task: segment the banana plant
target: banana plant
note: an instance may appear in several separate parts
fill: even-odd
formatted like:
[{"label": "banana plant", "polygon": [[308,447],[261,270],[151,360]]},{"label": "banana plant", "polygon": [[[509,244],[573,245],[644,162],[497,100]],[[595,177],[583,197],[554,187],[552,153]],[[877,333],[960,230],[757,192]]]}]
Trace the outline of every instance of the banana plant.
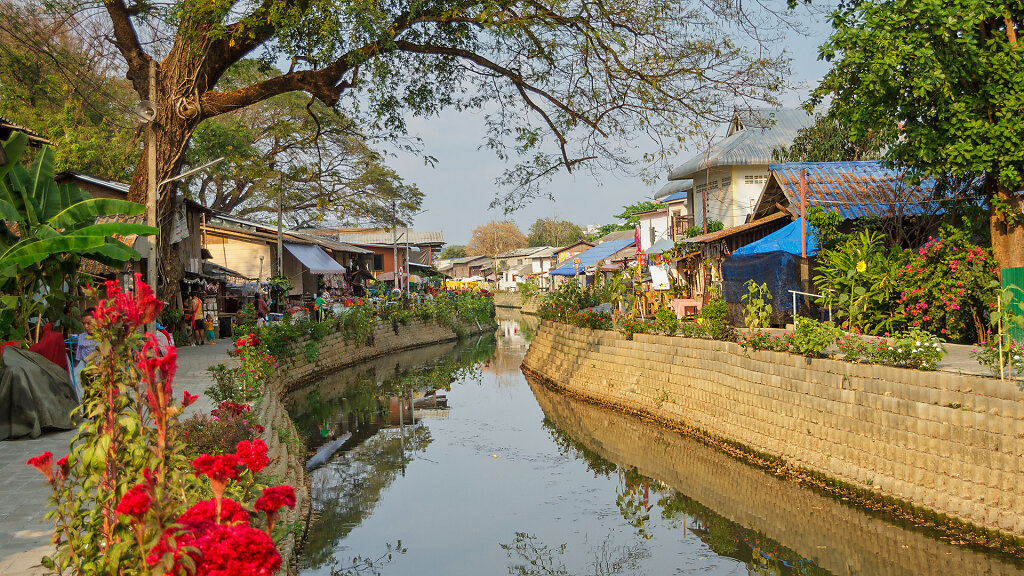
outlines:
[{"label": "banana plant", "polygon": [[27,167],[18,162],[26,151],[28,137],[16,132],[3,145],[9,162],[0,167],[0,217],[5,224],[0,231],[0,332],[6,331],[5,338],[31,341],[34,336],[29,329],[33,320],[37,323],[43,319],[76,326],[79,322],[67,315],[78,281],[78,269],[84,257],[120,269],[130,260],[141,257],[135,250],[116,239],[117,235],[153,235],[158,229],[138,224],[119,222],[97,223],[97,219],[119,215],[136,216],[144,212],[143,205],[118,199],[93,198],[86,192],[71,184],[57,184],[54,178],[54,152],[45,146]]}]

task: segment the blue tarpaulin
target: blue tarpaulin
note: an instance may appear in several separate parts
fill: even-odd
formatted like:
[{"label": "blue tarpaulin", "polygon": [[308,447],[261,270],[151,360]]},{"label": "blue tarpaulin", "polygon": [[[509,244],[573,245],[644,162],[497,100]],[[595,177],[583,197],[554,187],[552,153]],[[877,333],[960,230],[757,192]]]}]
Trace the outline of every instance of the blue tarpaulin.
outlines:
[{"label": "blue tarpaulin", "polygon": [[634,244],[635,240],[632,238],[609,241],[600,244],[576,256],[580,261],[579,265],[570,260],[558,268],[550,272],[551,275],[572,276],[579,274],[585,274],[586,268],[593,265],[623,249]]},{"label": "blue tarpaulin", "polygon": [[[784,227],[750,244],[744,246],[734,251],[733,256],[747,256],[781,251],[796,255],[802,255],[801,236],[801,217]],[[807,256],[816,255],[818,249],[815,229],[808,223],[807,228]]]}]

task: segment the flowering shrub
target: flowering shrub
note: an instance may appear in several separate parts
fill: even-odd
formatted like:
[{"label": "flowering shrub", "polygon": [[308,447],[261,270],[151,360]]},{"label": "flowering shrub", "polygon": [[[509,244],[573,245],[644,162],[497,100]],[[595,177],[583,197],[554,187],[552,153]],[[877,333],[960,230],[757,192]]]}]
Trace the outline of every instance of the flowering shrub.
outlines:
[{"label": "flowering shrub", "polygon": [[862,362],[873,363],[875,358],[875,353],[878,349],[878,345],[865,340],[860,337],[856,334],[844,333],[835,341],[835,345],[843,356],[846,361],[857,363]]},{"label": "flowering shrub", "polygon": [[186,453],[194,457],[204,453],[213,454],[223,454],[235,450],[239,442],[255,438],[264,431],[264,427],[255,422],[255,415],[249,405],[236,403],[226,400],[208,414],[196,414],[183,421],[180,426],[181,437],[186,445]]},{"label": "flowering shrub", "polygon": [[260,340],[254,334],[250,333],[238,338],[235,343],[235,348],[228,353],[238,358],[238,367],[227,367],[222,364],[210,368],[209,370],[214,379],[214,383],[204,391],[210,398],[217,402],[230,401],[242,403],[252,403],[262,397],[264,383],[271,375],[278,364],[274,356],[268,352]]},{"label": "flowering shrub", "polygon": [[980,343],[979,347],[971,350],[971,356],[980,364],[989,370],[994,376],[999,377],[1009,372],[1011,376],[1021,377],[1024,373],[1024,344],[1019,344],[1013,341],[1004,342],[1002,350],[1002,363],[1000,363],[1000,352],[997,337],[989,333],[988,338]]},{"label": "flowering shrub", "polygon": [[[70,455],[53,463],[50,452],[28,460],[27,464],[40,470],[53,490],[51,518],[55,519],[55,554],[42,563],[59,574],[103,574],[188,573],[199,575],[272,574],[282,563],[268,529],[262,531],[249,526],[249,518],[267,510],[240,513],[234,505],[226,503],[222,495],[229,481],[243,476],[251,489],[256,468],[265,465],[266,446],[256,441],[237,447],[237,454],[199,456],[194,468],[209,478],[214,504],[196,502],[204,486],[190,476],[178,421],[181,411],[197,398],[186,392],[180,404],[171,397],[178,358],[172,346],[163,355],[151,335],[141,336],[138,329],[156,318],[161,306],[150,288],[136,276],[136,294],[124,293],[116,282],[107,282],[105,297],[95,307],[92,337],[98,342],[99,356],[86,369],[84,401],[78,412],[81,422],[70,448]],[[243,472],[241,464],[254,465]]]},{"label": "flowering shrub", "polygon": [[783,336],[772,336],[767,330],[753,330],[745,336],[739,339],[738,343],[745,348],[750,348],[754,350],[769,350],[781,352],[788,351],[791,345],[791,336],[787,334]]},{"label": "flowering shrub", "polygon": [[678,330],[679,325],[679,321],[674,311],[666,308],[659,308],[655,314],[654,323],[658,331],[667,335],[675,335]]},{"label": "flowering shrub", "polygon": [[627,340],[632,340],[634,335],[638,333],[645,334],[652,334],[657,332],[657,328],[652,321],[633,317],[631,314],[616,316],[616,323],[619,327],[619,331],[625,335]]},{"label": "flowering shrub", "polygon": [[967,231],[944,225],[939,238],[932,238],[913,254],[910,261],[897,272],[896,281],[901,290],[899,303],[910,327],[923,329],[952,342],[978,342],[985,338],[983,328],[988,312],[995,307],[994,294],[988,287],[997,278],[998,268],[990,249],[977,246],[971,242]]},{"label": "flowering shrub", "polygon": [[876,363],[892,366],[910,368],[922,370],[936,370],[939,361],[945,356],[945,350],[938,338],[922,330],[915,329],[897,335],[889,342],[881,342],[876,348],[872,360]]}]

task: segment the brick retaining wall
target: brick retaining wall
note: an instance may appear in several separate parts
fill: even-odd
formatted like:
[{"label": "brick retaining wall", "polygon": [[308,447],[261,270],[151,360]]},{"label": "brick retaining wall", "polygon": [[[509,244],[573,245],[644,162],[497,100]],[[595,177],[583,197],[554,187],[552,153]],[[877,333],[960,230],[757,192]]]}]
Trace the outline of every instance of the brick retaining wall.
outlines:
[{"label": "brick retaining wall", "polygon": [[1024,397],[1015,385],[992,379],[807,358],[785,353],[744,351],[738,344],[638,334],[632,342],[617,332],[589,330],[543,321],[524,362],[524,368],[575,393],[628,410],[635,410],[666,421],[679,422],[783,459],[791,464],[983,527],[1018,537],[1024,536]]},{"label": "brick retaining wall", "polygon": [[740,462],[721,451],[674,431],[628,415],[602,408],[556,391],[533,379],[527,379],[546,417],[562,431],[599,456],[619,466],[660,481],[735,523],[758,532],[812,561],[836,576],[914,576],[918,574],[957,574],[1016,575],[1020,573],[1014,566],[987,555],[899,527],[828,497]]}]

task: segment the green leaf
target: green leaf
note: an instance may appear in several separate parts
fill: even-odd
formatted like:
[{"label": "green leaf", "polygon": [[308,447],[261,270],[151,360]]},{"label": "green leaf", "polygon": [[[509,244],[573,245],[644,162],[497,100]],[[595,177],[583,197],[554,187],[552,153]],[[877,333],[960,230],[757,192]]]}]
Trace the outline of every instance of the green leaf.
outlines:
[{"label": "green leaf", "polygon": [[72,229],[85,224],[92,224],[97,217],[118,215],[133,216],[142,215],[145,211],[145,207],[140,204],[123,200],[106,198],[95,198],[80,202],[63,210],[49,219],[48,224],[54,228]]}]

